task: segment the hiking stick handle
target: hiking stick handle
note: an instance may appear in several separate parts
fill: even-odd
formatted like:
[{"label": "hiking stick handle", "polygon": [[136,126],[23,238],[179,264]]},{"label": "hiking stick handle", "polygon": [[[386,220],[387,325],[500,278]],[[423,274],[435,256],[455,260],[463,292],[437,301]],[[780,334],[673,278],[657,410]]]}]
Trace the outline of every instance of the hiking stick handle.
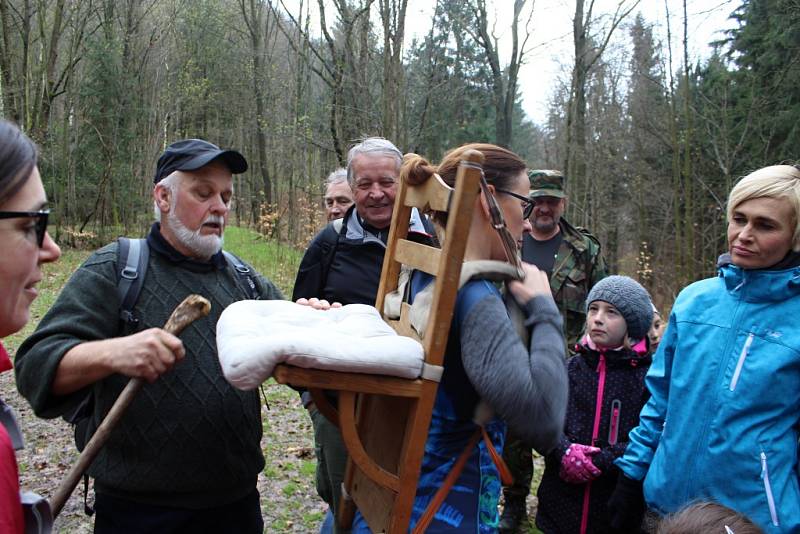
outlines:
[{"label": "hiking stick handle", "polygon": [[[107,441],[111,432],[144,384],[143,378],[134,377],[130,379],[102,422],[98,427],[73,466],[67,474],[49,501],[52,512],[54,518],[58,516],[72,492],[79,482],[83,474],[89,467],[102,447]],[[173,335],[177,336],[190,324],[197,319],[208,314],[211,306],[208,300],[198,295],[190,295],[176,307],[165,325],[164,330]]]}]

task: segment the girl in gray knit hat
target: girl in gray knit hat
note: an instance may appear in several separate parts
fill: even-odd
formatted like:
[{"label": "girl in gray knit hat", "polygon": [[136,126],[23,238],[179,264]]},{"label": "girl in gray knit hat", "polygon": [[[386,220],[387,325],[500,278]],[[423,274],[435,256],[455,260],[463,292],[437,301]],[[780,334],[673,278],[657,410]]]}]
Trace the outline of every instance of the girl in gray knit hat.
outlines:
[{"label": "girl in gray knit hat", "polygon": [[546,467],[538,493],[537,527],[545,533],[564,533],[610,532],[606,503],[616,485],[618,469],[612,463],[625,452],[629,432],[638,422],[638,415],[647,398],[644,378],[651,361],[649,354],[647,336],[653,317],[653,306],[648,292],[635,280],[624,276],[610,276],[598,282],[591,290],[586,302],[587,312],[585,335],[577,346],[577,355],[568,361],[569,397],[565,428],[558,447],[545,457]]}]

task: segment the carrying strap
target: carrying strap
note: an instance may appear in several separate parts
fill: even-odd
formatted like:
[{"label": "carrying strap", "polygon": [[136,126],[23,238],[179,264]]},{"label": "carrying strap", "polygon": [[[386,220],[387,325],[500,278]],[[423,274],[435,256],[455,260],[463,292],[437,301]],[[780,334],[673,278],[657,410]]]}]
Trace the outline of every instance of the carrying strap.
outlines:
[{"label": "carrying strap", "polygon": [[[475,420],[479,427],[468,442],[413,529],[413,534],[423,534],[428,527],[462,472],[467,460],[482,437],[488,453],[498,470],[503,486],[513,485],[513,475],[494,446],[483,424],[492,419],[493,413],[486,403],[481,402],[476,409]],[[469,281],[476,278],[500,282],[519,279],[519,272],[516,267],[505,262],[486,260],[464,262],[459,282],[459,289]],[[414,329],[423,337],[432,301],[432,283],[424,290],[416,294],[411,308],[410,321]],[[384,306],[385,315],[391,316],[394,312],[399,317],[400,302],[407,301],[408,293],[405,286],[411,276],[407,276],[401,283],[392,302]],[[521,337],[525,334],[524,315],[512,297],[505,299],[510,318]]]},{"label": "carrying strap", "polygon": [[251,269],[246,265],[235,255],[227,251],[223,250],[223,254],[228,262],[232,264],[238,281],[243,287],[251,300],[260,300],[261,296],[259,292]]},{"label": "carrying strap", "polygon": [[482,437],[490,456],[498,469],[503,486],[509,486],[513,484],[513,478],[509,469],[493,445],[484,426],[480,426],[472,436],[430,502],[414,528],[412,534],[420,534],[424,533],[434,518],[436,513],[454,485],[464,468],[466,462]]},{"label": "carrying strap", "polygon": [[149,256],[149,248],[145,239],[132,239],[121,236],[118,240],[118,261],[117,265],[122,267],[118,272],[117,288],[120,304],[119,316],[122,321],[133,325],[139,322],[134,314],[133,310],[144,282],[144,278],[146,274]]},{"label": "carrying strap", "polygon": [[[476,278],[498,282],[503,282],[520,279],[516,267],[505,262],[490,260],[474,260],[463,263],[460,276],[458,289],[460,289],[469,281]],[[424,338],[433,298],[434,285],[430,284],[414,296],[414,301],[410,308],[409,322],[419,336]],[[384,302],[384,315],[391,319],[399,319],[402,303],[408,301],[410,285],[411,270],[404,265],[401,269],[396,290],[386,295]],[[524,324],[524,316],[517,306],[516,310],[509,309],[509,313],[517,331],[521,334],[525,331]],[[513,298],[509,300],[516,304]]]},{"label": "carrying strap", "polygon": [[[132,239],[121,236],[118,240],[118,266],[122,266],[117,272],[117,290],[120,301],[119,317],[124,322],[133,325],[137,324],[139,319],[134,315],[133,311],[144,283],[147,270],[149,255],[149,246],[146,239]],[[252,270],[234,254],[223,250],[224,257],[233,267],[237,281],[249,299],[260,300],[260,294]]]},{"label": "carrying strap", "polygon": [[331,224],[333,232],[324,231],[321,235],[323,242],[323,247],[322,249],[323,257],[321,262],[322,268],[321,288],[327,283],[328,274],[337,250],[340,236],[343,226],[344,218],[334,219]]}]

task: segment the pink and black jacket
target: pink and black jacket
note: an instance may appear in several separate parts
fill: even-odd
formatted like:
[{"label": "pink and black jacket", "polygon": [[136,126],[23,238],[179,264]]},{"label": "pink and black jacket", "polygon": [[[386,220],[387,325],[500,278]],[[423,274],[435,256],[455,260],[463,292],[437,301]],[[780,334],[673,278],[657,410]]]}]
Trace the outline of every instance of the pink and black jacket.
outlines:
[{"label": "pink and black jacket", "polygon": [[[538,491],[537,527],[545,533],[601,533],[610,531],[609,520],[606,504],[616,484],[619,471],[613,462],[624,454],[628,441],[628,433],[639,424],[639,414],[649,397],[643,381],[651,362],[646,341],[638,342],[631,350],[626,348],[599,350],[585,336],[576,347],[577,354],[568,361],[569,397],[564,432],[556,449],[545,457],[546,468]],[[596,446],[602,450],[593,456],[593,464],[603,472],[600,476],[588,483],[574,484],[566,482],[558,476],[563,455],[572,443]]]}]

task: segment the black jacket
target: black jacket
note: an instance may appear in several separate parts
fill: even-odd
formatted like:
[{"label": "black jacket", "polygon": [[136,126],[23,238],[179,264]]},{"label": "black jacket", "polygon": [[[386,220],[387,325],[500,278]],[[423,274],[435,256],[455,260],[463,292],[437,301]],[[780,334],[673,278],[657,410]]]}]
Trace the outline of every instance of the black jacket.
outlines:
[{"label": "black jacket", "polygon": [[[314,237],[301,262],[295,282],[292,299],[316,297],[345,305],[356,303],[374,305],[378,289],[385,251],[388,229],[379,233],[364,227],[353,205],[346,213],[338,233],[334,222],[330,223]],[[419,215],[414,211],[408,239],[432,245],[434,232],[431,223]]]},{"label": "black jacket", "polygon": [[643,346],[642,354],[630,349],[607,351],[604,358],[605,372],[597,439],[592,440],[601,370],[599,352],[588,347],[583,342],[577,346],[578,354],[568,360],[569,397],[564,434],[555,450],[545,457],[545,471],[537,494],[539,502],[536,519],[537,527],[545,533],[580,532],[584,497],[588,484],[573,484],[563,481],[559,476],[561,458],[571,443],[597,446],[602,451],[593,456],[593,464],[604,473],[591,482],[587,532],[610,532],[606,504],[616,484],[619,469],[612,462],[624,454],[628,440],[628,433],[638,425],[640,411],[650,396],[643,382],[652,359]]}]

